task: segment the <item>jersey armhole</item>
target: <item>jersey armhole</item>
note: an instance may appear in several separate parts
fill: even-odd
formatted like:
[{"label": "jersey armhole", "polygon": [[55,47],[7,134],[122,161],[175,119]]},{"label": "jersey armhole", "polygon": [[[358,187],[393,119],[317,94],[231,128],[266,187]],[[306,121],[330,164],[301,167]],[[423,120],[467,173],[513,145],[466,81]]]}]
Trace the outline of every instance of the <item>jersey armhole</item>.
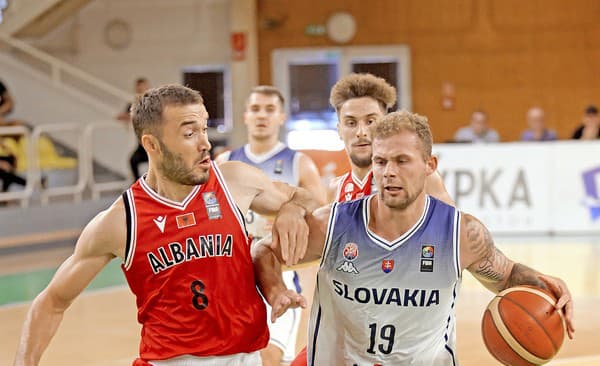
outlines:
[{"label": "jersey armhole", "polygon": [[[242,212],[239,208],[231,195],[226,182],[217,164],[213,162],[211,164],[216,177],[219,184],[224,193],[230,208],[237,220],[243,233],[245,233],[248,239],[248,234],[245,221],[245,218]],[[248,241],[247,239],[247,244],[251,244]]]},{"label": "jersey armhole", "polygon": [[123,266],[127,271],[131,266],[132,260],[135,249],[136,235],[136,224],[135,205],[132,193],[130,188],[122,194],[122,198],[124,203],[126,220],[127,231],[125,251],[123,262]]},{"label": "jersey armhole", "polygon": [[335,218],[337,214],[338,203],[334,202],[332,205],[330,216],[328,220],[326,236],[325,237],[325,242],[319,268],[321,268],[329,251],[333,235],[334,228]]},{"label": "jersey armhole", "polygon": [[462,273],[460,263],[460,228],[461,214],[458,209],[454,208],[454,212],[453,235],[453,247],[455,263],[455,267],[457,278],[458,279],[462,278]]}]

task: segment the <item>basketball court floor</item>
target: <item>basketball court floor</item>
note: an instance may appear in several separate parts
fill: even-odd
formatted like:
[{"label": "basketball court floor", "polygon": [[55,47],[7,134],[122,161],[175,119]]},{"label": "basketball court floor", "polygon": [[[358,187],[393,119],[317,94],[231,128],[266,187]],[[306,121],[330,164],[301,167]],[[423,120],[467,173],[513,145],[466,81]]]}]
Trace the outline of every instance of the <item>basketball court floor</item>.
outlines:
[{"label": "basketball court floor", "polygon": [[[67,312],[56,336],[42,359],[41,365],[52,366],[86,365],[90,366],[129,365],[136,356],[138,347],[140,327],[136,322],[135,300],[124,284],[124,279],[117,262],[113,261],[92,284],[73,304]],[[496,239],[498,247],[512,258],[527,264],[541,271],[562,277],[569,285],[575,300],[575,317],[576,335],[573,341],[567,339],[558,355],[549,365],[587,366],[600,365],[600,238],[568,237],[553,237],[517,239],[500,237]],[[0,365],[11,365],[23,321],[31,299],[47,284],[57,265],[72,252],[71,243],[65,242],[43,250],[33,250],[15,253],[0,252],[0,348]],[[458,328],[458,353],[461,366],[498,365],[487,352],[481,338],[480,331],[481,318],[486,305],[493,296],[465,272],[462,289],[457,306]]]}]

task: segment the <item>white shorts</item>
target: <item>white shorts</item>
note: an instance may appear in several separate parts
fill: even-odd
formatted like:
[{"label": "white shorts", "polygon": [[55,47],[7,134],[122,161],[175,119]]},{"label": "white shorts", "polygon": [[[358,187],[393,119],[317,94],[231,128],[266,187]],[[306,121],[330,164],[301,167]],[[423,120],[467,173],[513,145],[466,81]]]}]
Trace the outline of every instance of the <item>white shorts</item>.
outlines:
[{"label": "white shorts", "polygon": [[190,355],[185,355],[165,360],[149,361],[150,365],[157,366],[262,366],[262,361],[259,352],[258,351],[251,353],[242,353],[231,355],[221,356],[198,357]]},{"label": "white shorts", "polygon": [[[268,324],[270,335],[269,343],[281,349],[283,353],[282,361],[287,362],[292,362],[296,354],[295,349],[298,330],[300,324],[301,308],[288,309],[281,317],[277,318],[275,323],[271,323],[270,319],[271,315],[271,308],[266,302]],[[287,271],[283,273],[283,278],[285,283],[288,288],[297,291],[294,281],[294,271]]]}]

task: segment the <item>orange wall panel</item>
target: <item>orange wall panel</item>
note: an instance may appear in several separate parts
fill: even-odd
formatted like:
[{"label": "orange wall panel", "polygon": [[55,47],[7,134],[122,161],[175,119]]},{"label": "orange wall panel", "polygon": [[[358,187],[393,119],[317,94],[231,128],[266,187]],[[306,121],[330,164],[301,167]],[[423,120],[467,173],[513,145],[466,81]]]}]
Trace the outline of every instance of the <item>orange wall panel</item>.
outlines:
[{"label": "orange wall panel", "polygon": [[[437,142],[451,139],[456,129],[467,123],[473,109],[483,108],[490,117],[490,124],[499,131],[503,141],[517,140],[525,126],[525,113],[530,106],[538,105],[546,110],[548,125],[557,130],[559,137],[567,139],[580,120],[583,109],[589,103],[600,104],[600,21],[600,2],[593,0],[528,0],[375,0],[367,2],[360,0],[257,0],[260,83],[271,83],[271,52],[276,48],[340,46],[324,36],[306,36],[303,29],[310,24],[325,24],[329,16],[337,11],[347,11],[356,18],[357,34],[347,45],[405,44],[411,48],[413,110],[429,117]],[[441,104],[441,87],[445,81],[453,83],[456,90],[456,106],[454,110],[443,110]]]}]

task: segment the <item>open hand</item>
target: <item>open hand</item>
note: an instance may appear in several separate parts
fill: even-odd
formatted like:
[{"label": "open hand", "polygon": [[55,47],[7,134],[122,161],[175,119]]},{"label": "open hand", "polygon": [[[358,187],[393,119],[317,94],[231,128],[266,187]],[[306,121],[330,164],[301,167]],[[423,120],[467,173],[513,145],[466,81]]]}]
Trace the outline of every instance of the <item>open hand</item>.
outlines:
[{"label": "open hand", "polygon": [[307,304],[306,299],[301,295],[292,290],[287,289],[274,296],[271,306],[272,307],[271,314],[271,322],[274,323],[278,317],[280,317],[284,312],[290,308],[298,308],[296,307],[306,308]]}]

